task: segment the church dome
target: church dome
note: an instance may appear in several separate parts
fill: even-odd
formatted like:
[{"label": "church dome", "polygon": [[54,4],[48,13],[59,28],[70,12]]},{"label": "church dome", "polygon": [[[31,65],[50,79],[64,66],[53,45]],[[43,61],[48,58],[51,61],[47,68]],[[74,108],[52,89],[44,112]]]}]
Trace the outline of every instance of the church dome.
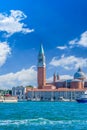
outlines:
[{"label": "church dome", "polygon": [[86,78],[85,73],[84,75],[84,71],[83,73],[80,67],[78,70],[74,75],[74,79],[82,79],[82,80]]}]

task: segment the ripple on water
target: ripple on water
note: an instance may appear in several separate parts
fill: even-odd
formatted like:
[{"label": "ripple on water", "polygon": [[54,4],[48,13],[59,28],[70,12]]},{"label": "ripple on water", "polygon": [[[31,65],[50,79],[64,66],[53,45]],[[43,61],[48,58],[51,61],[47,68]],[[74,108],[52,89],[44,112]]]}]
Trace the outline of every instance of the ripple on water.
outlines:
[{"label": "ripple on water", "polygon": [[86,119],[87,112],[86,110],[87,106],[86,104],[68,103],[48,102],[50,103],[44,102],[27,102],[29,103],[25,103],[9,104],[1,104],[0,109],[0,114],[1,112],[0,119],[0,130],[27,130],[25,129],[34,130],[81,130],[79,129],[87,130],[87,117]]}]

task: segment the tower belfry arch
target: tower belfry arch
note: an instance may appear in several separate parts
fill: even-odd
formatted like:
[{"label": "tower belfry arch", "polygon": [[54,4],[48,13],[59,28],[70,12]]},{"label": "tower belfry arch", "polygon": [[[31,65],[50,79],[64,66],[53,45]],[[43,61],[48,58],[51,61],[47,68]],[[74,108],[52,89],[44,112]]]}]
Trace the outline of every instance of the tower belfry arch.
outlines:
[{"label": "tower belfry arch", "polygon": [[46,84],[46,69],[45,58],[43,46],[41,43],[39,52],[38,57],[38,59],[37,72],[38,70],[37,75],[38,87],[39,89],[43,89]]}]

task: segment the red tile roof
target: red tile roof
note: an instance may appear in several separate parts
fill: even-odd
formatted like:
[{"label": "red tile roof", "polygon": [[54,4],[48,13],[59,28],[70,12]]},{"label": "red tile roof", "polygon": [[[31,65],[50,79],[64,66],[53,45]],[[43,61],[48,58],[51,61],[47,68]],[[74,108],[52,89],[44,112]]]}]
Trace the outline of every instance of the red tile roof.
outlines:
[{"label": "red tile roof", "polygon": [[65,91],[86,91],[87,89],[87,88],[81,89],[74,89],[64,88],[52,89],[44,89],[32,88],[34,89],[30,89],[26,92],[32,91],[41,92],[48,92],[53,91],[55,92],[58,91],[56,92],[60,91],[58,92]]}]

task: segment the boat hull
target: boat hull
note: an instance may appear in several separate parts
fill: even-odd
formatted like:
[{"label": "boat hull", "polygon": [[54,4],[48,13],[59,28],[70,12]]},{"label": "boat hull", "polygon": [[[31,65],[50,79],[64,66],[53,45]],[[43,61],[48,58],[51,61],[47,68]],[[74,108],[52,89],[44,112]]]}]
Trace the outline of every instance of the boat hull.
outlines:
[{"label": "boat hull", "polygon": [[79,103],[87,103],[87,99],[77,99],[75,100]]}]

